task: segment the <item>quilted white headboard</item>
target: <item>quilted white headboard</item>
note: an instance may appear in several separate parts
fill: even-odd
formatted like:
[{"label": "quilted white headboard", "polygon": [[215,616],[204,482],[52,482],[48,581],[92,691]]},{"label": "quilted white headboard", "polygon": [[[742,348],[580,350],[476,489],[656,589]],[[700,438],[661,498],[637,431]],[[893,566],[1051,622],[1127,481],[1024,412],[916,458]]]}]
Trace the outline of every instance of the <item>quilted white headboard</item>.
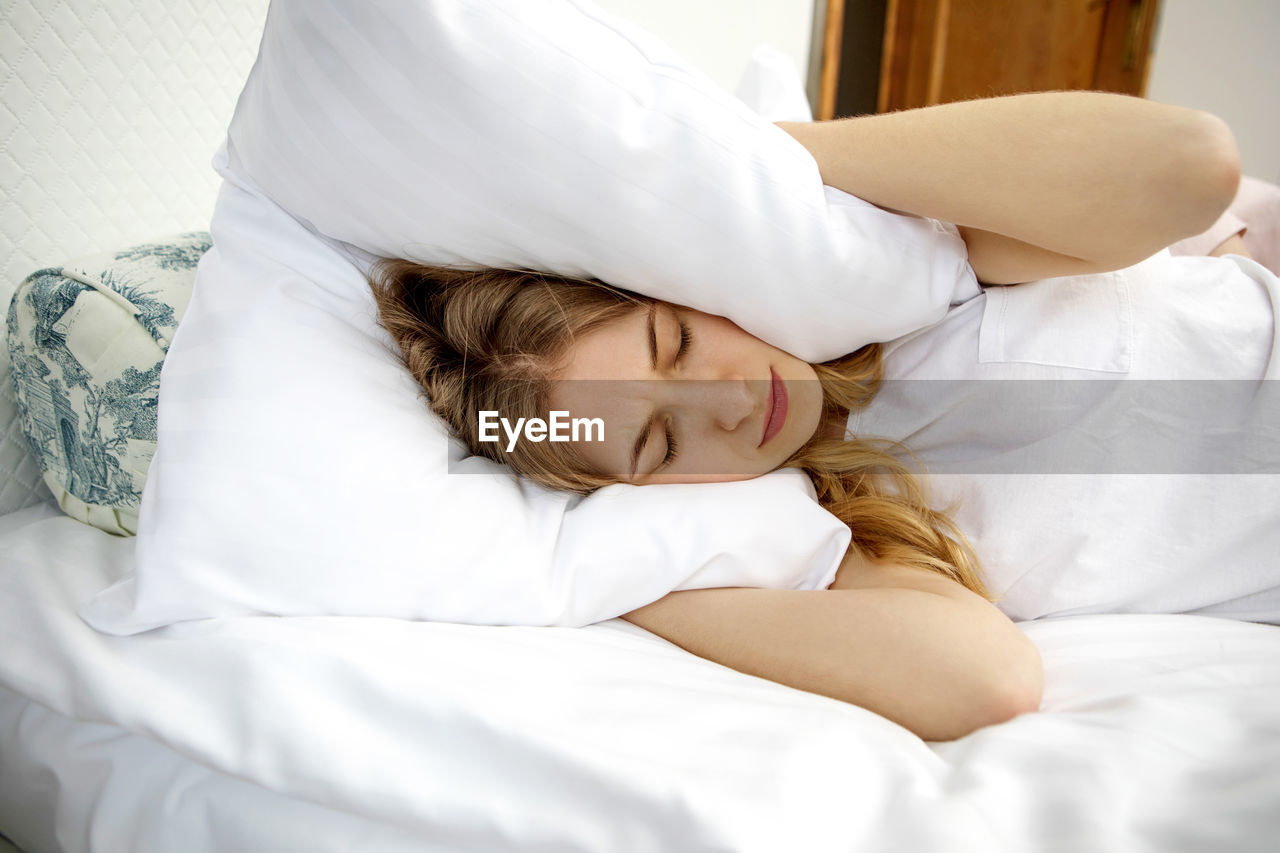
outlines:
[{"label": "quilted white headboard", "polygon": [[[243,82],[256,55],[268,0],[0,0],[0,265],[0,306],[6,308],[16,284],[37,268],[183,231],[207,230],[219,182],[209,164],[227,126]],[[17,425],[6,356],[0,359],[0,515],[48,496]]]}]

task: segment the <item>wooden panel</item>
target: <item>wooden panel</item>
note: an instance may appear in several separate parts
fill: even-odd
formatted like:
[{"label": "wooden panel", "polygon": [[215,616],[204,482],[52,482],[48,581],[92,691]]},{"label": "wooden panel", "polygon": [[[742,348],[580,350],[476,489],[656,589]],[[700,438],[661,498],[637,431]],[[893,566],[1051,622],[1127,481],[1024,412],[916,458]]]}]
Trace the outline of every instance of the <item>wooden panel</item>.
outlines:
[{"label": "wooden panel", "polygon": [[877,110],[886,111],[966,99],[1034,91],[1069,89],[1095,89],[1143,94],[1158,0],[888,0]]},{"label": "wooden panel", "polygon": [[1078,0],[1057,0],[1053,2],[1027,2],[1023,0],[950,0],[948,27],[940,69],[934,71],[941,80],[931,103],[1032,91],[1092,88],[1094,81],[1094,66],[1099,52],[1107,4]]}]

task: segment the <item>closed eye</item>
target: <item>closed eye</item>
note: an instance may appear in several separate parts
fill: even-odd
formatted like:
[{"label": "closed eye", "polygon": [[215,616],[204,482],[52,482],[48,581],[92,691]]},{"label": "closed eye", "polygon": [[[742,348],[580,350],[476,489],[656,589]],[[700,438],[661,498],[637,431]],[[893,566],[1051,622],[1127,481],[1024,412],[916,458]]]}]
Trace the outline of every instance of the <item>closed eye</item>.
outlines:
[{"label": "closed eye", "polygon": [[[656,470],[667,466],[677,458],[679,448],[669,421],[665,429],[665,435],[668,447],[666,454]],[[688,326],[685,322],[679,321],[680,342],[674,358],[674,363],[679,363],[680,359],[686,354],[691,341],[691,333]]]},{"label": "closed eye", "polygon": [[668,447],[667,451],[661,463],[657,467],[655,471],[666,466],[675,460],[678,455],[678,447],[669,422],[665,429],[665,435]]},{"label": "closed eye", "polygon": [[[667,450],[662,460],[650,473],[655,473],[675,461],[679,454],[679,447],[672,428],[672,423],[669,419],[664,428]],[[679,332],[679,344],[673,359],[672,363],[677,365],[687,353],[692,339],[691,331],[684,321],[679,319],[679,315],[672,311],[677,320]]]}]

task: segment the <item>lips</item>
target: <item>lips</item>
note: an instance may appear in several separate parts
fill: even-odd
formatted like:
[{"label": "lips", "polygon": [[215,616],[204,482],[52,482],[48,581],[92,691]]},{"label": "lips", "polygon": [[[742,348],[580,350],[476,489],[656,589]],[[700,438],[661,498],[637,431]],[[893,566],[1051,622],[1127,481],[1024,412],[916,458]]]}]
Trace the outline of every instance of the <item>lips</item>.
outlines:
[{"label": "lips", "polygon": [[771,386],[766,413],[763,437],[760,446],[766,443],[780,431],[785,423],[788,407],[788,397],[784,382],[771,367]]}]

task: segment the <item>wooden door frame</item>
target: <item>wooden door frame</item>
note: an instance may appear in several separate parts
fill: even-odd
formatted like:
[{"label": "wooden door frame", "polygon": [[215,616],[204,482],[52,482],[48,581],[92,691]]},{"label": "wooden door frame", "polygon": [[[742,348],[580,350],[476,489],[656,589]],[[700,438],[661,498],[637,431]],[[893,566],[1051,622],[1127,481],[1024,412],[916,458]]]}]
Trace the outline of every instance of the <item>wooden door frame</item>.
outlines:
[{"label": "wooden door frame", "polygon": [[815,5],[815,16],[821,13],[821,22],[815,20],[815,35],[821,33],[821,46],[818,76],[818,92],[814,109],[815,119],[828,120],[835,117],[843,41],[845,0],[819,0]]},{"label": "wooden door frame", "polygon": [[1159,0],[1107,0],[1109,6],[1099,50],[1099,57],[1109,57],[1110,61],[1098,61],[1092,85],[1095,90],[1118,92],[1145,97],[1150,66],[1151,53],[1159,10]]}]

